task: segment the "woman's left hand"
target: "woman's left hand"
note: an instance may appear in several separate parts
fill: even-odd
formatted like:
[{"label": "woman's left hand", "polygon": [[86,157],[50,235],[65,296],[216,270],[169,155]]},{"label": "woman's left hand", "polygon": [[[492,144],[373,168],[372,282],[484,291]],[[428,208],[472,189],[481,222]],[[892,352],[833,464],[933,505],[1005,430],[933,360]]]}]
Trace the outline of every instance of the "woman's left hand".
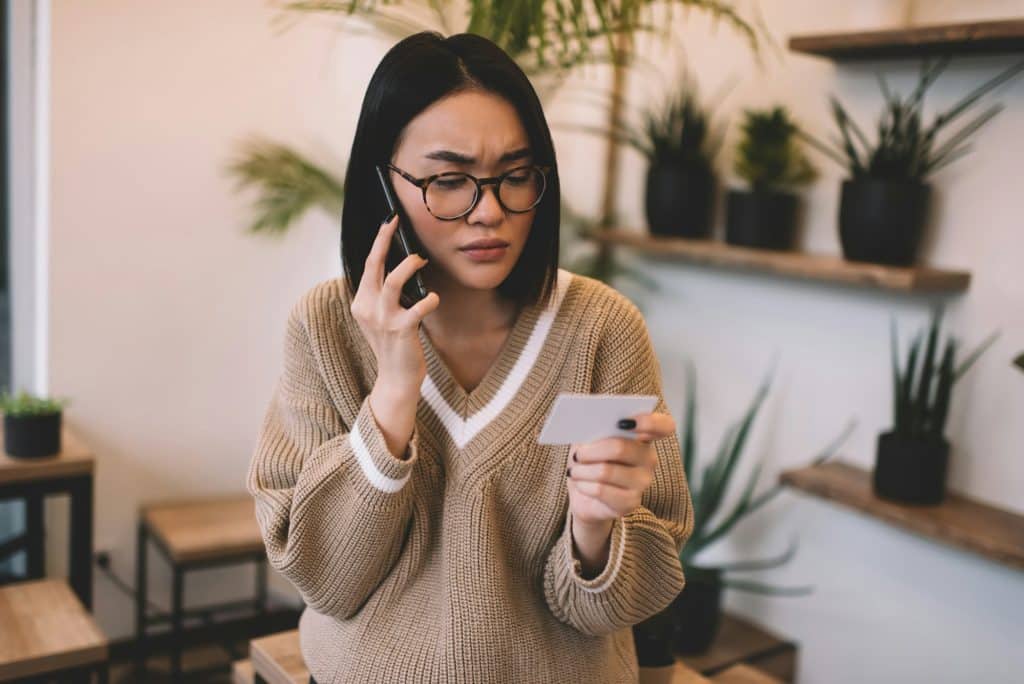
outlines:
[{"label": "woman's left hand", "polygon": [[567,472],[570,510],[575,521],[585,525],[608,523],[631,512],[641,504],[641,497],[652,481],[658,459],[655,447],[651,442],[674,433],[677,428],[671,414],[656,412],[634,415],[636,426],[632,430],[638,438],[609,437],[578,445],[571,445],[569,467]]}]

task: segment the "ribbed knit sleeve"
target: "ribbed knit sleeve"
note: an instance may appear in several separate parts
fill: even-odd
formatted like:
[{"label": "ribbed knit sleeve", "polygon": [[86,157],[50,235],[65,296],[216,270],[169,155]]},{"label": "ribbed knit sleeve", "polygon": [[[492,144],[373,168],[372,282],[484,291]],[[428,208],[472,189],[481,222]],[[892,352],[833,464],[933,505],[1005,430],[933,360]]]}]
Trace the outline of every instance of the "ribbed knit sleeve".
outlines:
[{"label": "ribbed knit sleeve", "polygon": [[[678,436],[674,434],[653,442],[659,457],[653,481],[642,497],[642,505],[613,522],[608,560],[600,575],[586,580],[581,573],[581,563],[574,555],[571,531],[571,513],[567,514],[564,529],[549,555],[545,568],[544,589],[547,603],[558,619],[589,635],[602,635],[636,624],[664,609],[684,587],[684,576],[678,555],[694,529],[692,503],[682,463]],[[612,302],[595,358],[592,393],[653,394],[659,396],[655,411],[668,412],[662,390],[660,369],[643,316],[633,303],[618,293],[612,293]]]},{"label": "ribbed knit sleeve", "polygon": [[265,543],[270,564],[294,585],[308,605],[320,613],[344,619],[355,614],[388,574],[402,550],[411,516],[412,488],[409,481],[418,459],[418,432],[413,433],[405,460],[392,456],[365,396],[352,425],[345,425],[329,395],[310,344],[307,318],[317,312],[307,296],[292,309],[285,337],[283,371],[271,397],[248,469],[246,485],[255,500],[256,517]]}]

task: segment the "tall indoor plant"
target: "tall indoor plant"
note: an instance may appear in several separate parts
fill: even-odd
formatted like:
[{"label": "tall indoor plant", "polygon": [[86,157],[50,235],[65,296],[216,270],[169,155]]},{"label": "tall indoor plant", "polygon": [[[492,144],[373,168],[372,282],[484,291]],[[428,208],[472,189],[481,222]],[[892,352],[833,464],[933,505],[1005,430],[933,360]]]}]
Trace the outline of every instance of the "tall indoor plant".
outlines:
[{"label": "tall indoor plant", "polygon": [[894,320],[891,329],[891,368],[893,399],[893,426],[878,437],[873,482],[874,491],[878,496],[903,503],[930,505],[939,503],[944,499],[950,444],[944,433],[954,385],[996,339],[999,333],[993,333],[961,361],[957,361],[958,342],[952,337],[947,338],[939,356],[942,308],[934,308],[926,335],[919,331],[907,351],[906,361],[900,365],[898,334]]},{"label": "tall indoor plant", "polygon": [[798,198],[791,190],[814,180],[816,171],[803,152],[796,137],[797,127],[784,107],[777,106],[769,110],[747,110],[744,114],[741,138],[737,145],[734,170],[749,185],[747,190],[732,189],[727,193],[726,212],[726,241],[734,245],[781,250],[790,249],[793,245],[797,218]]},{"label": "tall indoor plant", "polygon": [[[720,441],[714,457],[702,470],[698,481],[696,469],[697,436],[696,427],[696,373],[691,363],[687,368],[685,416],[680,434],[681,454],[694,508],[694,529],[680,556],[687,584],[678,597],[665,611],[634,627],[634,637],[640,664],[648,668],[672,664],[674,652],[693,654],[705,651],[717,634],[723,589],[731,588],[771,595],[801,595],[810,591],[807,587],[780,588],[749,580],[730,577],[729,573],[770,569],[786,563],[795,553],[795,543],[777,558],[714,565],[698,562],[695,558],[705,549],[728,534],[740,520],[754,512],[774,498],[782,489],[778,482],[762,493],[754,495],[763,463],[756,464],[736,503],[729,509],[723,509],[725,494],[730,487],[733,474],[741,459],[755,420],[769,391],[771,375],[765,379],[740,419],[729,427]],[[831,457],[850,433],[852,425],[811,462],[818,465]]]},{"label": "tall indoor plant", "polygon": [[931,192],[928,180],[932,174],[966,154],[970,137],[1002,110],[1002,105],[996,104],[984,110],[939,143],[938,137],[948,125],[957,120],[992,90],[1024,71],[1024,61],[1012,65],[976,88],[948,109],[936,115],[928,125],[924,125],[922,111],[926,92],[950,62],[948,57],[934,62],[924,61],[915,90],[905,97],[891,91],[883,77],[878,75],[885,105],[877,125],[877,139],[872,143],[835,97],[831,98],[832,112],[840,138],[829,145],[804,132],[800,133],[809,143],[847,169],[849,177],[843,181],[839,215],[839,227],[843,253],[846,259],[896,265],[911,265],[916,261],[926,221]]}]

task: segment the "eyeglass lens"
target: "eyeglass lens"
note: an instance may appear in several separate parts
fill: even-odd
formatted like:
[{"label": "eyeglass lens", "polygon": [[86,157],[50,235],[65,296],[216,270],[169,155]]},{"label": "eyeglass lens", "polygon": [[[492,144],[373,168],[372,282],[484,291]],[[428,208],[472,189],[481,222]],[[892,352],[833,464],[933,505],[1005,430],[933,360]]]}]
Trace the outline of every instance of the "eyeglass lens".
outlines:
[{"label": "eyeglass lens", "polygon": [[[436,178],[428,184],[426,191],[426,202],[428,210],[437,218],[454,218],[466,213],[473,205],[476,199],[477,187],[473,180],[465,174],[446,174]],[[532,166],[515,171],[504,178],[498,186],[498,195],[501,202],[509,211],[520,212],[527,211],[538,203],[545,188],[545,179],[540,170]]]}]

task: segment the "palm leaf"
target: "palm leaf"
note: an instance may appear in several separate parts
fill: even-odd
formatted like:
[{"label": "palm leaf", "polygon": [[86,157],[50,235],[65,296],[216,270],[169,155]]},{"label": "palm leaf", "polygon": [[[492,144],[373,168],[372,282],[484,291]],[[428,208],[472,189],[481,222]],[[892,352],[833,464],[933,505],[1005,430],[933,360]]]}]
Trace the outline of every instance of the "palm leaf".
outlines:
[{"label": "palm leaf", "polygon": [[283,145],[259,138],[252,138],[241,145],[238,155],[228,166],[228,170],[236,179],[235,189],[255,188],[258,194],[254,204],[254,218],[248,230],[252,233],[265,233],[280,234],[310,208],[317,207],[334,216],[339,215],[344,193],[342,182],[312,161]]}]

